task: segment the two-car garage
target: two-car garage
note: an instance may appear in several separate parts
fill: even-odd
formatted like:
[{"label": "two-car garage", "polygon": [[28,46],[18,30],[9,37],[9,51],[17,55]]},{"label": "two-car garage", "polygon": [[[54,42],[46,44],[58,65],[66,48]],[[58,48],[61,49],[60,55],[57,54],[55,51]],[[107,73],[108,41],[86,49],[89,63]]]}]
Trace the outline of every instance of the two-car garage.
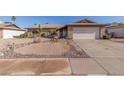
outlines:
[{"label": "two-car garage", "polygon": [[100,37],[99,28],[100,27],[74,27],[73,30],[73,39],[98,39]]}]

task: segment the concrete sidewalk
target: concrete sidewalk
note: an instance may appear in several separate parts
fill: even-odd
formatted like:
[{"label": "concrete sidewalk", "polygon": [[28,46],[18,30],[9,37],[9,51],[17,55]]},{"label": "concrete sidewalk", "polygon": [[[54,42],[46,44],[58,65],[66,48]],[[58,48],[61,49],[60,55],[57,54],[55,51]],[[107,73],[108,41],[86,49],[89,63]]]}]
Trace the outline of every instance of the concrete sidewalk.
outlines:
[{"label": "concrete sidewalk", "polygon": [[29,75],[70,75],[72,74],[70,64],[67,58],[38,58],[40,59],[36,58],[32,58],[28,59],[30,58],[26,59],[27,58],[23,59],[22,58],[20,59],[0,59],[0,75],[26,75],[26,76]]},{"label": "concrete sidewalk", "polygon": [[97,76],[106,75],[124,75],[124,58],[106,58],[99,57],[95,58],[48,58],[32,59],[6,59],[0,60],[0,75],[58,75],[56,76],[60,75],[60,76],[64,75],[68,76],[73,75],[85,75],[83,76],[92,75],[99,75]]},{"label": "concrete sidewalk", "polygon": [[100,65],[96,63],[93,59],[89,58],[71,58],[70,61],[72,70],[72,74],[75,75],[107,75],[107,72],[100,66],[98,66]]}]

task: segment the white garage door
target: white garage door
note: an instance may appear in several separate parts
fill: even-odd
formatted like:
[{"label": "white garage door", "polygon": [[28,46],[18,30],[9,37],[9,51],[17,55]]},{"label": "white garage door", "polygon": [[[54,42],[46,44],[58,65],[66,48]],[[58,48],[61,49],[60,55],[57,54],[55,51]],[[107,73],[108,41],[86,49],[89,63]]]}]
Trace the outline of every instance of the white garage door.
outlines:
[{"label": "white garage door", "polygon": [[23,31],[19,31],[13,30],[3,30],[3,39],[12,38],[15,36],[18,36],[26,32]]},{"label": "white garage door", "polygon": [[73,35],[73,39],[95,39],[95,32],[89,33],[78,33],[74,32]]},{"label": "white garage door", "polygon": [[73,39],[95,39],[99,38],[99,27],[74,27],[73,30]]}]

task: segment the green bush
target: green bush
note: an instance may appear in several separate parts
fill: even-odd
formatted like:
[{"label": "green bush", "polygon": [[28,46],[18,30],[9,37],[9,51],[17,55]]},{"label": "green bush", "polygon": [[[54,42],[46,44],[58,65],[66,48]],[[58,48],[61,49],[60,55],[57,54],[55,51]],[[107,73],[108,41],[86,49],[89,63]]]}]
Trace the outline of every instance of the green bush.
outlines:
[{"label": "green bush", "polygon": [[28,34],[26,33],[22,34],[21,33],[20,38],[27,38],[28,36]]},{"label": "green bush", "polygon": [[47,37],[47,33],[41,33],[41,37]]}]

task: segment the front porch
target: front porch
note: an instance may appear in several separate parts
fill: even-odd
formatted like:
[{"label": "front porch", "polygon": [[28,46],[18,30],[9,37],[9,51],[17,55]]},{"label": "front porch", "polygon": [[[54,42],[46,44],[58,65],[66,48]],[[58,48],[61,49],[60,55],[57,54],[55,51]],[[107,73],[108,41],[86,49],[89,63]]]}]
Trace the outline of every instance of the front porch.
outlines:
[{"label": "front porch", "polygon": [[68,32],[67,27],[63,27],[57,30],[58,37],[61,39],[64,38],[68,38]]}]

